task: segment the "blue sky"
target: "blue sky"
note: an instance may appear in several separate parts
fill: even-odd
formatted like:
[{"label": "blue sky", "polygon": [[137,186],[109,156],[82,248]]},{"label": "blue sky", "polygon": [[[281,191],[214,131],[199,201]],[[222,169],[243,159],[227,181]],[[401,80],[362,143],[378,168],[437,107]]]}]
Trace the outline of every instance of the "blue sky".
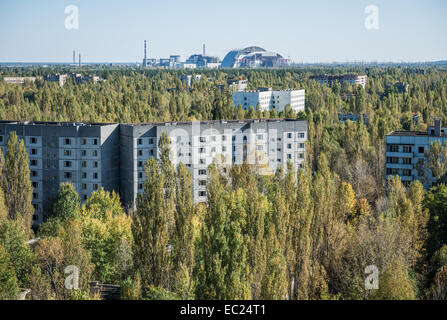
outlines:
[{"label": "blue sky", "polygon": [[[447,59],[447,0],[310,0],[306,1],[290,0],[220,0],[125,0],[0,0],[0,62],[68,62],[72,60],[72,51],[81,52],[83,62],[132,62],[141,61],[143,53],[143,39],[149,40],[149,57],[159,58],[180,53],[183,61],[188,55],[202,52],[202,44],[206,42],[207,54],[223,57],[231,49],[254,45],[277,52],[297,62],[324,62],[362,60],[369,61],[427,61]],[[66,5],[76,5],[79,10],[79,30],[67,30],[64,25],[66,16],[64,12]],[[379,10],[379,30],[367,30],[363,24],[367,16],[364,11],[367,5],[376,5]]]}]

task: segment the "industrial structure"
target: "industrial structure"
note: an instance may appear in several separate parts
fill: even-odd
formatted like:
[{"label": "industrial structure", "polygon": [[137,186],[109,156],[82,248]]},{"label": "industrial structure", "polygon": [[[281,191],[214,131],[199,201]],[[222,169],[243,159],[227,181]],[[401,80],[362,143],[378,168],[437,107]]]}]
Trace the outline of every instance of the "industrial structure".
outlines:
[{"label": "industrial structure", "polygon": [[222,68],[244,68],[267,67],[282,67],[290,65],[290,60],[282,57],[280,54],[274,52],[268,51],[260,47],[254,46],[241,49],[236,49],[229,52],[224,58],[222,62]]},{"label": "industrial structure", "polygon": [[170,137],[171,159],[174,165],[184,163],[192,175],[192,189],[194,200],[198,202],[206,201],[207,170],[211,163],[220,159],[224,165],[252,164],[262,168],[261,174],[273,174],[275,170],[288,162],[292,163],[295,169],[304,168],[305,150],[305,142],[307,138],[307,122],[287,119],[260,119],[252,120],[173,122],[135,124],[120,124],[0,121],[0,146],[5,154],[9,134],[14,131],[20,139],[24,139],[26,150],[28,154],[31,179],[34,190],[32,202],[35,208],[33,219],[35,227],[43,222],[51,208],[61,183],[66,182],[72,183],[84,202],[93,191],[102,187],[106,190],[119,192],[124,207],[134,207],[137,194],[143,190],[144,174],[144,162],[153,157],[158,157],[158,142],[164,132]]}]

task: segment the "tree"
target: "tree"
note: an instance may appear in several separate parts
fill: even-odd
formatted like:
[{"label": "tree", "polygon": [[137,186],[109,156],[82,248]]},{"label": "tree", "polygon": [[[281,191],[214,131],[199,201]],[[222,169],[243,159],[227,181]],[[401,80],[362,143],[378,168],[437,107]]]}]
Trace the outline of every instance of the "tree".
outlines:
[{"label": "tree", "polygon": [[155,159],[151,158],[145,165],[145,175],[146,179],[143,184],[143,192],[138,195],[137,200],[137,210],[132,217],[132,232],[134,239],[133,253],[135,269],[141,274],[143,293],[152,285],[159,287],[169,288],[169,281],[171,269],[170,244],[168,225],[169,219],[166,209],[166,202],[164,190],[161,186],[164,186],[166,177],[160,169]]},{"label": "tree", "polygon": [[176,207],[174,221],[175,219],[175,227],[172,239],[173,251],[172,249],[173,259],[173,271],[176,275],[175,291],[180,294],[182,292],[186,293],[193,292],[192,283],[192,275],[194,260],[194,224],[195,209],[191,187],[191,176],[184,164],[180,163],[177,170],[177,181],[175,197],[175,205]]},{"label": "tree", "polygon": [[247,299],[251,298],[249,267],[247,259],[248,249],[248,238],[243,232],[245,226],[246,215],[243,205],[245,200],[243,190],[229,192],[223,184],[220,176],[215,166],[211,165],[209,169],[209,175],[207,183],[207,195],[208,205],[201,232],[201,238],[198,246],[195,270],[196,286],[196,299]]},{"label": "tree", "polygon": [[22,225],[24,230],[29,236],[31,233],[32,216],[34,212],[34,209],[31,203],[33,190],[30,179],[30,171],[28,165],[28,157],[23,140],[18,141],[17,136],[15,132],[11,132],[7,144],[7,151],[5,163],[3,170],[2,183],[2,187],[5,197],[5,203],[8,209],[8,218],[12,220],[18,220]]},{"label": "tree", "polygon": [[380,300],[414,300],[416,297],[411,279],[410,279],[408,274],[408,270],[402,262],[397,259],[390,264],[380,276],[379,281],[379,289],[373,293],[373,298]]},{"label": "tree", "polygon": [[74,219],[78,217],[80,212],[80,199],[74,187],[71,183],[62,183],[60,187],[55,201],[53,205],[53,210],[51,218],[55,218],[60,220],[60,221],[64,222],[70,219]]},{"label": "tree", "polygon": [[441,141],[432,141],[430,144],[430,149],[425,151],[425,159],[426,157],[425,168],[426,176],[427,178],[430,171],[432,175],[438,181],[447,171],[447,142],[442,145]]},{"label": "tree", "polygon": [[0,245],[0,300],[15,300],[18,298],[19,290],[17,278],[12,264],[9,256],[5,249]]}]

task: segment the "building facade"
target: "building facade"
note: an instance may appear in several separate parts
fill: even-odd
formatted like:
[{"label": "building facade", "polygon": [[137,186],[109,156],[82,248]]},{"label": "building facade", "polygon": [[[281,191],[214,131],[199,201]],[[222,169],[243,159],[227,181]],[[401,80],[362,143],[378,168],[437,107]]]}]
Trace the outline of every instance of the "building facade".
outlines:
[{"label": "building facade", "polygon": [[305,110],[305,90],[273,90],[270,88],[264,88],[253,91],[249,91],[233,92],[232,96],[234,106],[241,105],[244,110],[248,110],[252,105],[255,110],[257,110],[259,106],[260,111],[275,110],[278,112],[283,111],[287,105],[290,105],[293,111],[297,112]]},{"label": "building facade", "polygon": [[394,175],[398,175],[405,186],[409,186],[412,181],[419,180],[423,183],[425,188],[430,188],[436,182],[436,178],[432,174],[431,170],[426,170],[426,152],[430,152],[430,145],[432,142],[439,141],[444,145],[447,141],[447,127],[442,128],[440,120],[436,120],[434,126],[428,128],[427,132],[411,131],[396,131],[391,133],[386,136],[386,179]]},{"label": "building facade", "polygon": [[29,122],[0,121],[0,146],[6,154],[6,147],[9,134],[13,131],[17,133],[19,139],[23,139],[29,158],[30,177],[34,189],[32,202],[35,208],[35,213],[33,217],[33,223],[37,225],[44,221],[51,207],[61,183],[66,182],[72,183],[83,201],[94,191],[102,187],[119,192],[119,128],[117,124],[89,124],[75,123]]},{"label": "building facade", "polygon": [[332,86],[333,83],[336,82],[340,83],[342,86],[345,82],[352,86],[356,85],[360,85],[364,88],[366,87],[367,77],[366,75],[348,74],[344,74],[346,75],[323,75],[311,76],[310,79],[317,81],[321,84],[323,84],[327,86]]},{"label": "building facade", "polygon": [[36,210],[32,220],[35,226],[45,221],[62,182],[68,182],[73,184],[82,201],[86,200],[91,193],[101,188],[119,193],[124,206],[128,208],[135,207],[137,194],[143,190],[145,162],[153,157],[158,158],[158,143],[164,132],[170,137],[171,159],[175,166],[184,163],[192,175],[192,190],[195,202],[206,202],[206,187],[208,166],[215,161],[219,161],[228,166],[246,163],[258,166],[262,174],[273,174],[275,170],[290,161],[295,169],[304,169],[305,155],[305,143],[307,139],[307,121],[280,119],[261,119],[259,120],[242,120],[150,123],[146,124],[114,124],[0,121],[0,145],[5,155],[8,137],[11,132],[16,132],[19,139],[23,139],[29,158],[30,175],[33,188],[33,204]]}]

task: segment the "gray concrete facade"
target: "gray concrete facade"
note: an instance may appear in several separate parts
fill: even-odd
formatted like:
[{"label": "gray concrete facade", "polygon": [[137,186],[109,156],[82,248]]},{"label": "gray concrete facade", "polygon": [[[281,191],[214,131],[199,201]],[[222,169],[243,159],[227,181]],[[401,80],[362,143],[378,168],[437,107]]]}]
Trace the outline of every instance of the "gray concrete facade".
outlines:
[{"label": "gray concrete facade", "polygon": [[193,195],[196,202],[206,202],[207,167],[219,158],[224,165],[255,164],[262,170],[261,174],[273,174],[275,170],[290,161],[295,169],[304,168],[305,156],[305,143],[307,139],[307,121],[284,119],[259,119],[257,120],[243,120],[147,123],[137,124],[118,124],[0,121],[0,145],[5,155],[7,142],[10,132],[15,131],[20,139],[24,139],[30,162],[30,174],[34,189],[33,194],[33,204],[36,210],[33,220],[36,225],[44,222],[62,182],[69,182],[74,185],[82,201],[85,201],[92,192],[102,187],[106,190],[118,192],[124,206],[128,208],[135,207],[137,194],[143,190],[145,162],[153,157],[158,158],[158,143],[163,133],[167,133],[170,139],[171,159],[175,166],[183,162],[192,174]]}]

